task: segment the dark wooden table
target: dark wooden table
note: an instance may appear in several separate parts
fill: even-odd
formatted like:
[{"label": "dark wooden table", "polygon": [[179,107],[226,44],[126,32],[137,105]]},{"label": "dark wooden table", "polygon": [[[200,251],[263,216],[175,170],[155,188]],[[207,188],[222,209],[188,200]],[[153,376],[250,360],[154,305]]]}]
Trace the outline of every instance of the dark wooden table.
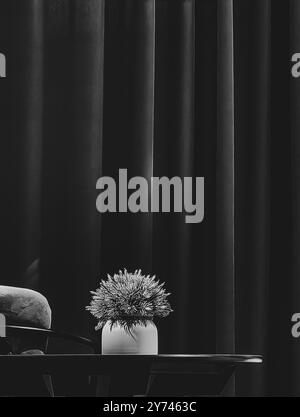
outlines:
[{"label": "dark wooden table", "polygon": [[2,376],[14,374],[41,375],[50,375],[54,376],[65,375],[82,375],[97,376],[98,383],[94,393],[98,396],[114,395],[112,388],[114,381],[125,387],[123,393],[118,387],[117,394],[126,396],[140,394],[155,396],[161,395],[170,396],[185,396],[220,395],[227,383],[234,373],[238,366],[258,365],[262,363],[262,357],[258,355],[220,355],[216,354],[178,355],[104,355],[87,354],[83,355],[58,355],[24,356],[15,355],[5,356],[0,356],[0,367]]}]

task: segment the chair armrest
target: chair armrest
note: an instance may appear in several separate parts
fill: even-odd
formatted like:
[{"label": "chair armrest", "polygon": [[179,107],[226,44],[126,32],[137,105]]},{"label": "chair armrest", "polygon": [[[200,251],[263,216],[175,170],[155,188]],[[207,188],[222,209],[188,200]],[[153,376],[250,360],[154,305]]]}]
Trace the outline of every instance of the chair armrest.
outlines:
[{"label": "chair armrest", "polygon": [[29,336],[27,335],[38,336],[36,335],[54,338],[58,338],[66,340],[75,342],[89,347],[93,349],[94,353],[100,353],[100,344],[94,340],[79,336],[62,332],[55,331],[41,328],[30,327],[7,325],[6,328],[7,336],[21,336],[19,335]]}]

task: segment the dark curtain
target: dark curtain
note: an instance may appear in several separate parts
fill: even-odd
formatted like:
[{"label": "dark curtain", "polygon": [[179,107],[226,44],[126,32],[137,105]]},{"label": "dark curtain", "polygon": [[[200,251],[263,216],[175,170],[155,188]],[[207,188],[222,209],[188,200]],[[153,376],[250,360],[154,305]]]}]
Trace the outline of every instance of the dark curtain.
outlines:
[{"label": "dark curtain", "polygon": [[[28,0],[0,0],[0,52],[7,55],[7,78],[0,80],[0,114],[2,149],[1,284],[30,287],[45,293],[52,307],[55,328],[94,337],[94,322],[84,309],[99,279],[122,268],[144,270],[166,282],[175,313],[159,323],[159,352],[180,353],[261,353],[265,355],[265,365],[241,368],[236,379],[237,395],[300,395],[300,359],[297,341],[290,338],[291,315],[299,310],[300,288],[298,283],[300,239],[300,172],[297,164],[300,157],[297,82],[290,76],[290,55],[300,49],[300,4],[296,0]],[[96,210],[96,181],[102,174],[117,178],[119,168],[128,168],[128,177],[139,176],[201,176],[205,177],[205,218],[202,224],[185,224],[184,214],[99,214]],[[24,271],[39,258],[39,273],[29,277]]]}]

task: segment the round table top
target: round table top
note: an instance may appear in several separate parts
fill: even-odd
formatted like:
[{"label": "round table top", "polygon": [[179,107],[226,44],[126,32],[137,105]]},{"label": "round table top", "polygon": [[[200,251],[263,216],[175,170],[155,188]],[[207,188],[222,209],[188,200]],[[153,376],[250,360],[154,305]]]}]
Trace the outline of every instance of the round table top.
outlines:
[{"label": "round table top", "polygon": [[258,355],[218,354],[170,354],[148,355],[112,355],[90,354],[48,354],[44,355],[0,355],[0,368],[2,369],[11,366],[31,368],[35,369],[40,368],[61,370],[74,367],[78,369],[97,369],[101,370],[121,367],[124,368],[135,366],[140,366],[161,363],[172,365],[173,364],[204,364],[227,365],[252,364],[261,364],[263,360],[262,356]]}]

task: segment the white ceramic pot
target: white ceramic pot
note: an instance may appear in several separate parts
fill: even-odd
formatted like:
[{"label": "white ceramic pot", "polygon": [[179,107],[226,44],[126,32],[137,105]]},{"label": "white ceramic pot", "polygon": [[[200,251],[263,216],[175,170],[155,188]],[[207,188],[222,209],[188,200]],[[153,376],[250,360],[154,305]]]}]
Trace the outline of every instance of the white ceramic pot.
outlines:
[{"label": "white ceramic pot", "polygon": [[148,321],[146,326],[138,325],[134,326],[131,330],[133,337],[125,331],[123,327],[119,326],[119,324],[115,324],[111,330],[109,321],[102,329],[102,354],[108,355],[113,354],[126,354],[149,355],[154,355],[158,353],[158,335],[156,326],[152,321]]}]

